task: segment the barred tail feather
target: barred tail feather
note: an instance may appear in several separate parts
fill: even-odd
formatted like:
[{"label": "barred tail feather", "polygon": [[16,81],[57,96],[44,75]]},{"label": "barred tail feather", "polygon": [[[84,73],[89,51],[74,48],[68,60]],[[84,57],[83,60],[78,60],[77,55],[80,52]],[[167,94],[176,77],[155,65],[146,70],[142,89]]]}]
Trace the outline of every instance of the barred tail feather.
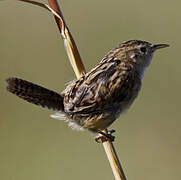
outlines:
[{"label": "barred tail feather", "polygon": [[44,108],[46,108],[57,111],[62,111],[64,110],[63,101],[63,97],[59,94],[53,91],[47,89],[43,87],[39,86],[27,81],[21,79],[15,78],[9,78],[6,80],[8,84],[7,89],[10,92],[27,101],[34,104],[42,106]]}]

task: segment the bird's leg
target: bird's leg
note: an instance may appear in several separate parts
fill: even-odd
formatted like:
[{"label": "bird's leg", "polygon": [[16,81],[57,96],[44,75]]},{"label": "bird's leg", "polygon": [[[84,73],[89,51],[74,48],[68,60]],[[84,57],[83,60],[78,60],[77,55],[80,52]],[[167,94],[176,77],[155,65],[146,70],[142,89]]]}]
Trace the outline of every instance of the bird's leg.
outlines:
[{"label": "bird's leg", "polygon": [[113,142],[115,138],[116,137],[112,135],[115,131],[116,130],[112,130],[108,131],[108,133],[105,133],[101,131],[98,131],[99,134],[101,134],[95,137],[95,141],[99,143],[104,142],[109,140],[109,141]]}]

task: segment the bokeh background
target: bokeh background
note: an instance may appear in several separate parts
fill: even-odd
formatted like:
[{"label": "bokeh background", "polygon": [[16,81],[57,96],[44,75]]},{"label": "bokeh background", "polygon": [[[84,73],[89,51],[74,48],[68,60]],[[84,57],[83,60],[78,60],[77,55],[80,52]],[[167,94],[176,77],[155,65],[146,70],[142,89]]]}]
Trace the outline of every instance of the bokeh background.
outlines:
[{"label": "bokeh background", "polygon": [[[171,46],[156,53],[151,66],[147,71],[144,78],[141,93],[126,115],[119,118],[112,126],[116,131],[116,137],[115,146],[125,171],[128,180],[171,180],[181,180],[181,112],[180,108],[181,94],[181,62],[180,58],[181,30],[181,1],[157,0],[148,1],[142,0],[127,1],[121,0],[108,1],[102,0],[93,0],[89,1],[81,0],[61,1],[61,7],[70,29],[76,41],[87,70],[95,66],[107,52],[121,41],[133,39],[139,39],[157,43],[169,43]],[[114,179],[103,149],[102,144],[96,144],[92,135],[88,132],[79,132],[73,131],[63,122],[50,118],[51,111],[45,110],[28,103],[7,92],[5,78],[14,76],[25,79],[59,92],[63,90],[66,83],[75,78],[66,55],[61,37],[51,14],[42,8],[13,0],[0,1],[0,180],[49,180],[72,179],[83,180],[102,179],[107,180]]]}]

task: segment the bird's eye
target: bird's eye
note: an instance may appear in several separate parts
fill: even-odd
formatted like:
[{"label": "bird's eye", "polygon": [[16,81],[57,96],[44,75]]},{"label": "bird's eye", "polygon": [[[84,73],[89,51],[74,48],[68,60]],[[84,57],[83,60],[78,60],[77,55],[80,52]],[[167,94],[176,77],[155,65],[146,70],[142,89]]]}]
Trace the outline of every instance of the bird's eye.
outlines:
[{"label": "bird's eye", "polygon": [[147,51],[146,47],[141,47],[140,50],[142,53],[146,53],[146,49]]}]

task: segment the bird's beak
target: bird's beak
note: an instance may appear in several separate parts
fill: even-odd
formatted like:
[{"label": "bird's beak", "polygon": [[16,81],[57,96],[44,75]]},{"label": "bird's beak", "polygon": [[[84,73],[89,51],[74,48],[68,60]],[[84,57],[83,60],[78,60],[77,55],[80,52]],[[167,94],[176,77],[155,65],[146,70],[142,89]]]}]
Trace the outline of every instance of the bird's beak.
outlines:
[{"label": "bird's beak", "polygon": [[169,45],[167,44],[156,44],[152,46],[152,50],[153,52],[158,49],[169,47]]}]

